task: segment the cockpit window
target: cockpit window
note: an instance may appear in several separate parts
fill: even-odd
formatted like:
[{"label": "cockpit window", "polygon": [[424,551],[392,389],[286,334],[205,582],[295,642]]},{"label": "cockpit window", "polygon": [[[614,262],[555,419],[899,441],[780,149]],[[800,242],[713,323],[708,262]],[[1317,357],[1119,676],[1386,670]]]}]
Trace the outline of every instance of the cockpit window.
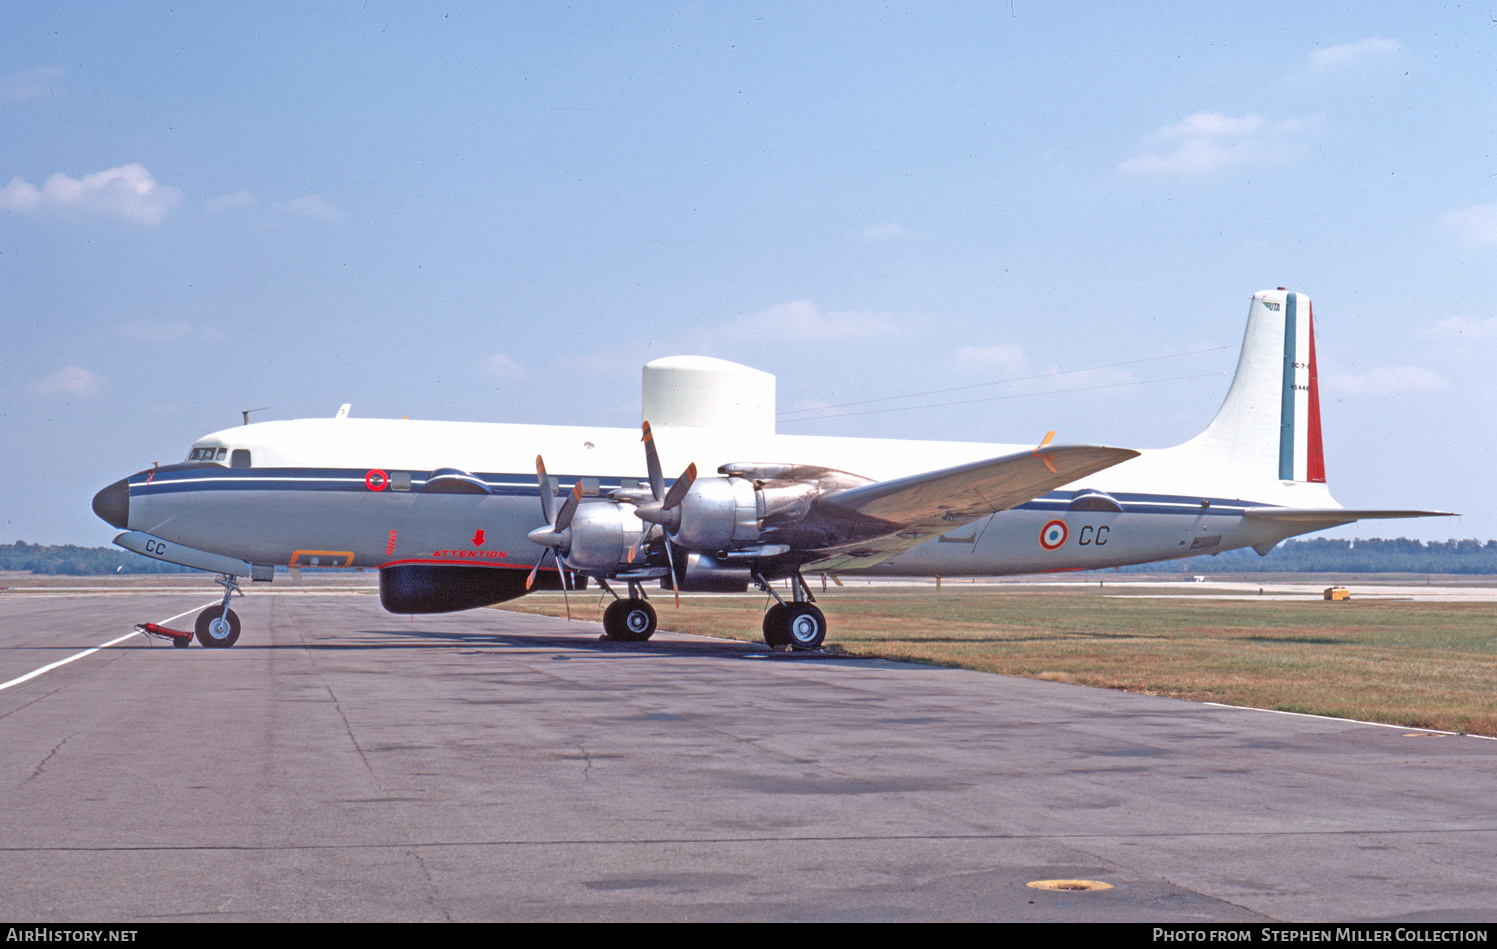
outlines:
[{"label": "cockpit window", "polygon": [[234,468],[247,468],[252,467],[251,460],[251,452],[247,449],[235,449],[232,453],[230,466]]},{"label": "cockpit window", "polygon": [[222,461],[228,456],[228,449],[223,447],[203,446],[197,446],[192,449],[187,460],[189,462],[209,462]]}]

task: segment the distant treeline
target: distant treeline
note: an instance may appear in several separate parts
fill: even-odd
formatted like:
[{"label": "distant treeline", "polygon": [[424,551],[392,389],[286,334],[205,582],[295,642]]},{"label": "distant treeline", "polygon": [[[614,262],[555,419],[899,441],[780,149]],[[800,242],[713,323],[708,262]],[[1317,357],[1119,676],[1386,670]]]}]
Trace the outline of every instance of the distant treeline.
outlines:
[{"label": "distant treeline", "polygon": [[1482,542],[1476,539],[1423,542],[1402,537],[1391,539],[1371,538],[1358,540],[1322,538],[1284,541],[1267,555],[1261,557],[1250,549],[1229,551],[1213,557],[1209,556],[1124,567],[1125,572],[1158,573],[1342,573],[1497,574],[1497,540]]},{"label": "distant treeline", "polygon": [[165,563],[117,547],[81,547],[72,545],[48,546],[18,541],[11,545],[0,545],[0,570],[23,571],[45,575],[74,575],[195,573],[200,571]]}]

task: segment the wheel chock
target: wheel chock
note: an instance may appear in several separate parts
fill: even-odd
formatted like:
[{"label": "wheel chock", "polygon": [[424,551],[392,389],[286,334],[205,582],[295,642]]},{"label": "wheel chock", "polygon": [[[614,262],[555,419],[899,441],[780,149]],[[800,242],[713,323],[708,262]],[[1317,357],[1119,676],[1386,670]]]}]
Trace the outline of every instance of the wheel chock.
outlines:
[{"label": "wheel chock", "polygon": [[170,641],[175,645],[180,646],[188,644],[194,636],[193,632],[173,629],[149,622],[135,625],[135,630],[146,635]]}]

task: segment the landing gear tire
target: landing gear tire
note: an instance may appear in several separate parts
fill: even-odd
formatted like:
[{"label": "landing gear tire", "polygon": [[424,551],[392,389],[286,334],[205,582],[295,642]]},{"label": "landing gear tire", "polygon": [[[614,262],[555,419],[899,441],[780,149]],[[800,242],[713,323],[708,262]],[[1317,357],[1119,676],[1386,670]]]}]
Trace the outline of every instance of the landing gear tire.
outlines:
[{"label": "landing gear tire", "polygon": [[650,639],[657,627],[657,614],[648,601],[641,599],[619,599],[609,605],[605,611],[603,621],[606,635],[613,640],[625,642],[642,642]]},{"label": "landing gear tire", "polygon": [[789,608],[786,604],[777,602],[766,611],[763,619],[762,628],[765,643],[772,647],[791,645],[789,630],[785,623],[785,614]]},{"label": "landing gear tire", "polygon": [[797,651],[801,651],[817,649],[822,645],[827,631],[827,624],[823,613],[819,608],[809,603],[796,603],[788,606],[782,622],[790,646]]},{"label": "landing gear tire", "polygon": [[201,645],[206,648],[228,648],[234,645],[240,634],[240,620],[232,609],[226,610],[219,605],[204,610],[198,615],[195,626],[196,637]]},{"label": "landing gear tire", "polygon": [[190,637],[173,637],[172,644],[174,648],[181,649],[189,648],[191,639]]}]

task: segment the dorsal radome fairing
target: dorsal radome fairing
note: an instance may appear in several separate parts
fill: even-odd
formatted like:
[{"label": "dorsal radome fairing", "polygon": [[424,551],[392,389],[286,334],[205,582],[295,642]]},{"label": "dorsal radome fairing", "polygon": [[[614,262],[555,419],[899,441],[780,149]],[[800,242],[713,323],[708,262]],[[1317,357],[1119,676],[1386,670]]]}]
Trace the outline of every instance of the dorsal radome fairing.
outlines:
[{"label": "dorsal radome fairing", "polygon": [[644,366],[642,384],[642,418],[658,428],[683,426],[738,430],[773,435],[775,431],[775,377],[770,373],[717,358],[700,356],[674,356],[653,360]]}]

